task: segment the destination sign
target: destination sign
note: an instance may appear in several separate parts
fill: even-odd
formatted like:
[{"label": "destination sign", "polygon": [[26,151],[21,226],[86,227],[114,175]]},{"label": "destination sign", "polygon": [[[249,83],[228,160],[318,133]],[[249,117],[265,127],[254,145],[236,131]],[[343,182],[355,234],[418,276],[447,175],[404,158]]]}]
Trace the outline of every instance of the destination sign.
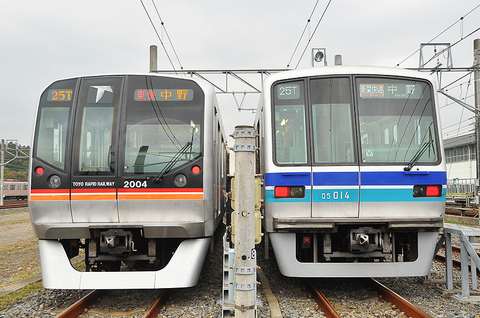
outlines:
[{"label": "destination sign", "polygon": [[374,99],[378,98],[395,99],[421,99],[423,94],[422,89],[422,85],[413,83],[393,83],[389,84],[385,83],[383,84],[359,84],[359,92],[360,98],[365,99]]},{"label": "destination sign", "polygon": [[51,89],[48,92],[47,97],[47,101],[69,101],[72,99],[73,95],[73,91],[71,90]]},{"label": "destination sign", "polygon": [[137,89],[134,93],[134,100],[137,101],[189,101],[193,100],[194,94],[193,89]]}]

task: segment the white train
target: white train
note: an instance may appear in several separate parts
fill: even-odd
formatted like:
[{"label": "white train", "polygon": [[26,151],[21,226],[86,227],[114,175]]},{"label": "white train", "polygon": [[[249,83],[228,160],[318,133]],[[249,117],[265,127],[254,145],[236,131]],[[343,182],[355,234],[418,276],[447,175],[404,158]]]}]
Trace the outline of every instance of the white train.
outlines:
[{"label": "white train", "polygon": [[446,190],[446,174],[435,82],[429,75],[407,70],[374,67],[333,66],[283,72],[269,76],[264,82],[263,93],[255,122],[258,138],[260,172],[264,175],[264,226],[273,247],[280,271],[286,276],[303,277],[366,277],[419,276],[428,274],[439,232],[443,226]]},{"label": "white train", "polygon": [[[226,140],[213,86],[203,81],[185,77],[149,75],[114,75],[79,77],[56,81],[45,89],[40,97],[32,148],[30,182],[30,213],[35,233],[39,241],[43,283],[45,288],[75,289],[142,289],[189,287],[197,283],[211,239],[225,211],[226,175]],[[86,270],[76,270],[69,261],[79,254],[79,250],[84,250]]]}]

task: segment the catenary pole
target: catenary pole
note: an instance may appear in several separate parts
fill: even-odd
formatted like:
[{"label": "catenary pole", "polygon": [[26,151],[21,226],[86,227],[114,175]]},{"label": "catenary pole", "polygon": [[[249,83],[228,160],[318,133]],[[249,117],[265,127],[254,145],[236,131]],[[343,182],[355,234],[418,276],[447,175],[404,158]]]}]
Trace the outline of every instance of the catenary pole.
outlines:
[{"label": "catenary pole", "polygon": [[235,209],[234,213],[235,221],[235,235],[234,242],[235,246],[234,259],[234,267],[235,279],[234,283],[235,293],[235,318],[248,318],[256,316],[256,261],[255,238],[255,195],[254,190],[255,186],[254,182],[255,172],[254,160],[255,148],[255,129],[251,126],[237,126],[234,133],[235,145],[234,144],[235,160]]},{"label": "catenary pole", "polygon": [[[475,126],[476,148],[476,179],[480,181],[480,117],[479,119],[480,114],[478,110],[480,106],[480,69],[479,71],[480,65],[480,39],[474,39],[474,70],[475,68],[474,74],[475,86],[474,84],[475,92]],[[480,189],[477,188],[477,195],[479,195]]]},{"label": "catenary pole", "polygon": [[154,72],[157,71],[157,46],[155,45],[151,45],[150,48],[150,72]]},{"label": "catenary pole", "polygon": [[0,205],[2,205],[4,204],[3,200],[4,192],[4,163],[5,159],[4,155],[5,149],[5,141],[6,140],[2,139],[0,145]]}]

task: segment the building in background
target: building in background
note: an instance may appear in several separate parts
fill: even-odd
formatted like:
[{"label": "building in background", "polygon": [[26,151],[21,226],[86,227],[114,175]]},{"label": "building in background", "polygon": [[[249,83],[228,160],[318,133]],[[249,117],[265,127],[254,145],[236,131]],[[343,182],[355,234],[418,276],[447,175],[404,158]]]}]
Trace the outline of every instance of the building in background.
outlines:
[{"label": "building in background", "polygon": [[476,178],[476,148],[475,135],[473,132],[472,134],[460,136],[444,140],[444,144],[447,167],[447,186],[447,201],[464,201],[468,206],[475,196],[475,187],[478,186],[478,182]]}]

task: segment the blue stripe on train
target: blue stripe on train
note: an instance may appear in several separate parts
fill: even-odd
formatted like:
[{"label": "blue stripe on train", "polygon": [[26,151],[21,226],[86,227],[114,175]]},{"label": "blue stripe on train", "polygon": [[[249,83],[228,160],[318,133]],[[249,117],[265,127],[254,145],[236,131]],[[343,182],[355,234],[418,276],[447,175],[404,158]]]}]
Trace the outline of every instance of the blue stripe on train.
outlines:
[{"label": "blue stripe on train", "polygon": [[[446,172],[440,171],[398,171],[394,172],[361,172],[360,176],[360,181],[361,185],[366,185],[370,186],[379,185],[385,186],[392,185],[416,185],[437,184],[446,185],[447,181]],[[313,186],[354,186],[359,184],[359,172],[313,172]],[[265,176],[265,186],[293,186],[300,185],[311,186],[311,172],[283,172],[281,173],[267,173]]]},{"label": "blue stripe on train", "polygon": [[[396,172],[361,172],[361,182],[363,186],[389,186],[393,188],[361,188],[360,202],[408,202],[431,201],[444,201],[446,198],[446,190],[443,188],[441,197],[428,198],[414,198],[412,189],[394,188],[396,186],[406,186],[436,184],[446,185],[446,172],[436,171],[400,171]],[[298,199],[275,199],[273,190],[267,190],[265,202],[309,202],[311,193],[313,196],[313,202],[359,202],[359,189],[344,189],[335,187],[358,185],[358,172],[313,172],[313,185],[326,187],[330,186],[333,188],[313,189],[313,191],[306,189],[306,198]],[[303,185],[309,187],[311,184],[311,174],[308,172],[286,172],[281,173],[267,173],[265,177],[265,186],[294,186]]]},{"label": "blue stripe on train", "polygon": [[447,181],[446,172],[442,171],[400,171],[396,172],[361,172],[361,184],[364,185],[420,185],[437,184],[446,185]]},{"label": "blue stripe on train", "polygon": [[311,186],[311,172],[284,172],[280,173],[265,173],[265,186],[300,186],[298,185]]}]

